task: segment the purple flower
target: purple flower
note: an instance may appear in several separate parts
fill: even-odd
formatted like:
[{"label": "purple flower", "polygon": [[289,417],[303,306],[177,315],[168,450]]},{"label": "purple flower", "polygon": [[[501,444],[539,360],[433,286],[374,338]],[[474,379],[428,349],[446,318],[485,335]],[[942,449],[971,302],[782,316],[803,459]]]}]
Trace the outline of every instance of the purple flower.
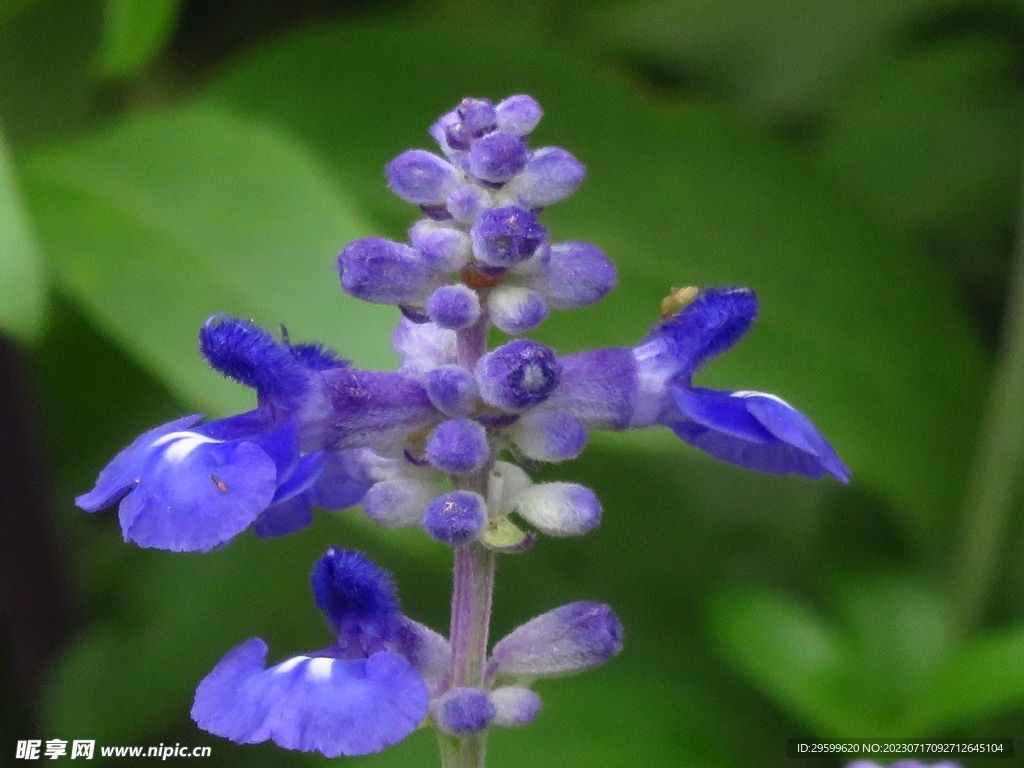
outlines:
[{"label": "purple flower", "polygon": [[399,198],[419,206],[426,217],[409,229],[409,246],[378,237],[363,238],[347,245],[337,259],[337,270],[344,291],[369,302],[399,305],[405,316],[418,322],[430,321],[458,331],[476,323],[485,304],[492,323],[510,335],[532,330],[546,318],[551,307],[563,309],[584,306],[602,297],[615,283],[614,267],[598,249],[584,242],[551,246],[537,215],[541,209],[572,194],[586,176],[584,166],[566,150],[547,146],[531,152],[525,140],[541,118],[541,109],[532,97],[518,94],[496,104],[487,99],[465,98],[454,110],[442,116],[430,130],[447,158],[419,149],[405,150],[385,168],[389,187]]},{"label": "purple flower", "polygon": [[656,325],[634,352],[638,370],[638,389],[631,427],[659,423],[670,427],[679,438],[722,460],[747,468],[775,474],[797,473],[816,479],[829,473],[845,484],[850,478],[850,472],[808,418],[775,395],[744,390],[718,391],[692,386],[692,377],[704,362],[731,347],[748,330],[757,313],[757,301],[753,291],[745,288],[714,288],[701,291],[693,301],[676,314]]},{"label": "purple flower", "polygon": [[358,452],[326,453],[300,417],[319,389],[321,377],[348,365],[317,345],[294,345],[278,341],[250,322],[219,315],[209,319],[200,333],[200,348],[214,369],[257,390],[257,409],[240,415],[200,424],[201,416],[187,416],[146,432],[124,449],[101,471],[93,489],[75,498],[77,506],[92,513],[120,501],[119,516],[124,538],[143,546],[179,551],[206,551],[230,540],[253,524],[260,535],[281,535],[309,524],[311,504],[319,503],[335,509],[355,505],[371,483],[365,475],[364,455]]},{"label": "purple flower", "polygon": [[331,548],[317,563],[310,577],[316,604],[324,612],[338,640],[326,649],[294,657],[266,669],[267,645],[258,638],[250,639],[225,655],[198,686],[191,714],[201,729],[241,744],[271,740],[283,748],[319,752],[327,757],[354,756],[379,752],[407,737],[421,722],[428,712],[430,682],[442,678],[451,659],[447,641],[425,627],[401,615],[390,575],[359,553]]},{"label": "purple flower", "polygon": [[702,365],[737,342],[751,326],[758,310],[755,294],[748,288],[711,288],[700,291],[689,305],[655,325],[643,342],[631,350],[606,349],[560,358],[561,375],[558,389],[552,393],[544,408],[564,410],[589,427],[608,429],[662,425],[669,427],[679,438],[726,462],[773,474],[796,473],[817,479],[829,473],[845,484],[851,477],[848,469],[807,417],[775,395],[745,390],[719,391],[693,386],[692,378]]}]

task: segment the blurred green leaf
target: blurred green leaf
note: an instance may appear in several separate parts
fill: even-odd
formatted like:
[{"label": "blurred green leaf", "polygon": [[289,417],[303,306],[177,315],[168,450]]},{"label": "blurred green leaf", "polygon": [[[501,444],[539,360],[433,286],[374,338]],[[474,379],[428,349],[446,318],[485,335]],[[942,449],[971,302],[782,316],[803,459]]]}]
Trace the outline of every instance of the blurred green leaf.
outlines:
[{"label": "blurred green leaf", "polygon": [[774,699],[821,735],[843,736],[853,732],[856,728],[847,719],[849,712],[847,684],[851,678],[852,650],[848,639],[813,613],[790,599],[768,593],[735,592],[720,595],[715,602],[711,614],[711,629],[727,659]]},{"label": "blurred green leaf", "polygon": [[854,734],[875,734],[879,737],[907,737],[941,733],[943,729],[999,713],[1024,702],[1024,630],[1019,627],[956,646],[948,605],[926,585],[892,577],[845,585],[840,592],[842,623],[831,623],[788,598],[757,591],[721,595],[712,603],[711,630],[726,658],[762,690],[820,735],[838,737]]},{"label": "blurred green leaf", "polygon": [[181,4],[180,0],[107,0],[103,39],[98,61],[98,68],[102,75],[115,77],[133,74],[152,60],[174,32]]},{"label": "blurred green leaf", "polygon": [[922,714],[929,702],[933,680],[955,647],[951,613],[945,601],[927,584],[890,575],[883,578],[847,580],[841,585],[839,596],[842,625],[851,642],[851,673],[843,699],[850,708],[846,733],[864,733],[911,736],[935,732],[936,723],[923,720]]},{"label": "blurred green leaf", "polygon": [[29,219],[24,207],[2,132],[0,132],[0,331],[5,331],[24,339],[34,339],[39,332],[43,314],[44,295],[42,271]]},{"label": "blurred green leaf", "polygon": [[34,3],[39,2],[39,0],[4,0],[0,5],[0,24],[4,23],[9,19],[17,15]]},{"label": "blurred green leaf", "polygon": [[973,37],[932,47],[898,59],[884,61],[861,73],[830,106],[831,121],[814,152],[818,161],[848,187],[883,208],[909,232],[917,232],[968,212],[986,217],[985,224],[1010,217],[1015,209],[1020,149],[1024,138],[1019,99],[1014,83],[1017,62],[1011,43],[989,38]]},{"label": "blurred green leaf", "polygon": [[103,109],[97,96],[97,85],[92,75],[102,29],[102,0],[36,0],[0,27],[0,119],[15,156],[25,147],[37,147],[61,135],[77,131],[96,121]]},{"label": "blurred green leaf", "polygon": [[[429,145],[425,127],[467,93],[495,97],[517,92],[533,92],[547,109],[533,142],[565,145],[588,165],[589,179],[573,198],[545,212],[545,221],[555,240],[582,238],[599,244],[619,266],[619,286],[603,304],[580,312],[556,314],[537,334],[563,351],[636,343],[656,316],[658,303],[671,287],[690,283],[755,285],[763,301],[759,325],[737,351],[715,362],[703,379],[713,384],[777,392],[811,415],[851,466],[856,480],[883,490],[910,511],[917,535],[934,534],[954,508],[964,479],[963,452],[975,428],[984,369],[979,346],[949,285],[861,207],[839,193],[807,163],[715,107],[691,104],[677,110],[659,109],[606,82],[585,61],[509,33],[493,37],[426,28],[362,27],[324,29],[268,50],[232,70],[210,95],[277,124],[317,149],[397,237],[416,213],[391,199],[382,182],[382,165],[404,148]],[[465,68],[468,60],[488,62],[488,67]]]},{"label": "blurred green leaf", "polygon": [[222,110],[198,109],[145,117],[88,142],[32,157],[24,165],[26,195],[57,282],[106,331],[191,402],[217,414],[251,408],[251,393],[210,371],[196,350],[196,334],[206,317],[218,311],[251,318],[271,328],[285,323],[295,341],[320,340],[372,367],[393,365],[388,340],[390,312],[350,300],[339,290],[332,262],[342,244],[368,231],[359,210],[315,160],[289,139],[255,122]]},{"label": "blurred green leaf", "polygon": [[1005,629],[988,632],[971,641],[950,658],[936,680],[922,718],[941,725],[961,723],[992,715],[1011,707],[1020,707],[1024,702],[1024,626],[1018,625]]},{"label": "blurred green leaf", "polygon": [[693,0],[655,0],[651,2],[610,4],[592,18],[592,33],[607,48],[633,56],[642,64],[658,67],[679,79],[683,87],[695,81],[721,93],[757,117],[780,118],[795,110],[811,108],[863,62],[889,50],[914,21],[947,13],[959,6],[954,0],[906,0],[894,3],[860,2],[835,3],[830,0],[726,0],[710,3]]}]

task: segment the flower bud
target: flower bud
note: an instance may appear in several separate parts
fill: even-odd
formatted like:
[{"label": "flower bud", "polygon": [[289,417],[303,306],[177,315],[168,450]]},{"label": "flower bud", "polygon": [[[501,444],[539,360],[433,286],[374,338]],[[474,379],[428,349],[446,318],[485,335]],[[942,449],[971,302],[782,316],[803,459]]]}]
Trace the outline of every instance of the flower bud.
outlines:
[{"label": "flower bud", "polygon": [[460,123],[467,134],[475,140],[495,130],[497,126],[497,114],[492,102],[488,99],[480,99],[469,97],[462,100],[456,110]]},{"label": "flower bud", "polygon": [[514,510],[516,497],[528,488],[534,484],[525,471],[517,465],[502,461],[496,461],[493,469],[490,473],[488,479],[488,499],[493,513],[499,515],[507,515]]},{"label": "flower bud", "polygon": [[531,257],[547,239],[547,231],[540,224],[535,213],[515,205],[485,210],[479,215],[473,225],[470,233],[473,253],[477,259],[493,266],[510,267]]},{"label": "flower bud", "polygon": [[564,412],[541,409],[527,413],[508,429],[508,434],[526,457],[539,461],[550,462],[560,462],[575,458],[582,452],[587,440],[587,433],[582,424],[574,417]]},{"label": "flower bud", "polygon": [[502,192],[516,200],[525,207],[532,208],[545,207],[568,197],[579,187],[586,175],[585,167],[569,152],[557,147],[544,147],[534,152],[521,172]]},{"label": "flower bud", "polygon": [[539,122],[542,116],[542,110],[538,102],[528,95],[514,95],[503,100],[497,104],[495,109],[498,129],[516,136],[524,137],[530,134]]},{"label": "flower bud", "polygon": [[432,465],[445,472],[459,474],[472,472],[484,466],[490,454],[490,448],[484,427],[477,422],[469,419],[455,419],[443,423],[434,430],[426,444],[426,458]]},{"label": "flower bud", "polygon": [[410,243],[419,253],[425,265],[432,270],[447,272],[457,271],[468,262],[471,256],[469,237],[464,232],[429,219],[422,219],[411,227],[409,233]]},{"label": "flower bud", "polygon": [[514,412],[523,411],[547,399],[558,385],[561,366],[551,349],[531,340],[518,339],[499,347],[481,358],[475,369],[481,399],[489,404]]},{"label": "flower bud", "polygon": [[529,289],[513,286],[499,285],[489,293],[487,300],[488,313],[493,324],[505,333],[512,334],[524,333],[537,327],[547,318],[549,311],[545,300],[537,293]]},{"label": "flower bud", "polygon": [[431,499],[437,494],[432,484],[418,478],[397,478],[379,482],[370,487],[362,501],[364,511],[368,517],[387,528],[400,528],[420,523],[426,508]]},{"label": "flower bud", "polygon": [[500,131],[496,131],[476,140],[469,151],[468,167],[471,174],[477,178],[493,184],[502,184],[510,180],[527,165],[528,150],[522,139]]},{"label": "flower bud", "polygon": [[468,415],[476,401],[477,389],[476,381],[470,372],[456,364],[441,365],[427,373],[425,383],[427,394],[433,405],[449,417],[458,418]]},{"label": "flower bud", "polygon": [[390,162],[386,167],[389,188],[400,198],[408,202],[419,205],[437,205],[443,203],[448,192],[459,180],[459,171],[448,162],[425,150],[414,149],[404,152]]},{"label": "flower bud", "polygon": [[601,507],[596,495],[589,489],[581,485],[561,482],[535,484],[520,494],[515,501],[516,512],[542,532],[554,536],[584,535],[600,523]]},{"label": "flower bud", "polygon": [[391,304],[411,303],[418,300],[429,292],[431,276],[429,269],[413,248],[382,238],[364,238],[352,242],[344,248],[338,258],[337,267],[342,286],[346,292],[357,298],[376,303]]},{"label": "flower bud", "polygon": [[479,537],[487,523],[487,509],[483,497],[473,492],[457,490],[437,496],[427,507],[423,520],[423,527],[434,539],[452,546],[467,543]]},{"label": "flower bud", "polygon": [[479,298],[476,292],[465,285],[456,284],[439,287],[425,302],[425,308],[430,319],[440,327],[455,330],[460,330],[475,324],[481,313]]},{"label": "flower bud", "polygon": [[446,202],[446,207],[453,218],[462,223],[472,223],[480,213],[491,205],[491,194],[474,183],[467,183],[456,186],[449,192]]},{"label": "flower bud", "polygon": [[496,707],[484,690],[471,688],[459,687],[450,690],[431,704],[430,711],[438,727],[442,732],[459,737],[469,736],[480,732],[490,726],[496,715]]},{"label": "flower bud", "polygon": [[573,309],[588,306],[603,298],[616,283],[616,271],[614,265],[601,250],[589,243],[574,241],[551,246],[549,263],[536,288],[544,294],[551,306],[557,309]]},{"label": "flower bud", "polygon": [[562,606],[539,616],[517,628],[495,645],[488,666],[488,676],[499,674],[540,677],[565,675],[598,666],[618,654],[622,648],[622,625],[609,606],[592,602],[582,601]]},{"label": "flower bud", "polygon": [[495,707],[495,715],[493,725],[505,727],[518,727],[531,724],[541,709],[541,701],[539,696],[529,688],[510,686],[497,688],[490,693],[490,699]]}]

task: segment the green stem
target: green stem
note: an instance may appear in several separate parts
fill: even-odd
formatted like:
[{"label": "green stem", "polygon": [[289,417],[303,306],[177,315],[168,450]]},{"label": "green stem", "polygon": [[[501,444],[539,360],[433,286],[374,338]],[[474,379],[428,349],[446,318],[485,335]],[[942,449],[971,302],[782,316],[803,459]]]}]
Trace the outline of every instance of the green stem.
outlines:
[{"label": "green stem", "polygon": [[966,632],[983,617],[995,576],[1015,490],[1024,439],[1024,195],[1023,193],[1017,239],[1006,301],[1004,329],[982,425],[980,442],[965,496],[961,519],[962,528],[953,569],[952,596],[956,622],[961,631]]}]

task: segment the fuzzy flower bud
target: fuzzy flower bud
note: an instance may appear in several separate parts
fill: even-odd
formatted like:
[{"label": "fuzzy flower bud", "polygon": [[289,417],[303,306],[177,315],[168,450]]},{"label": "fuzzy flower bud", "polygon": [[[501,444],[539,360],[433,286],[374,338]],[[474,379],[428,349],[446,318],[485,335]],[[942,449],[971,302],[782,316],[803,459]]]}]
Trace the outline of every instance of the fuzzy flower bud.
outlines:
[{"label": "fuzzy flower bud", "polygon": [[544,227],[540,225],[536,215],[530,211],[516,206],[505,206],[484,211],[477,218],[470,232],[473,251],[476,258],[489,265],[507,268],[530,258],[547,239],[547,233]]},{"label": "fuzzy flower bud", "polygon": [[423,520],[423,526],[427,533],[440,542],[454,546],[474,540],[482,533],[487,521],[487,509],[483,497],[473,492],[457,490],[438,496],[428,505]]},{"label": "fuzzy flower bud", "polygon": [[402,153],[387,165],[386,172],[389,187],[400,198],[411,203],[421,205],[435,205],[443,203],[448,192],[459,180],[459,171],[448,162],[425,150],[413,149]]},{"label": "fuzzy flower bud", "polygon": [[491,679],[497,674],[545,677],[565,675],[598,666],[619,653],[622,648],[622,625],[609,606],[586,601],[568,604],[543,614],[520,626],[496,644],[488,664],[488,675]]},{"label": "fuzzy flower bud", "polygon": [[544,533],[554,536],[569,536],[586,534],[600,523],[601,507],[596,495],[589,489],[581,485],[561,482],[535,484],[520,494],[515,501],[516,512]]},{"label": "fuzzy flower bud", "polygon": [[459,737],[469,736],[480,732],[490,726],[498,710],[485,691],[479,689],[460,687],[449,691],[431,704],[430,711],[438,727],[442,732]]},{"label": "fuzzy flower bud", "polygon": [[475,371],[481,398],[489,404],[513,412],[521,411],[544,401],[553,391],[558,384],[561,366],[551,349],[531,340],[517,339],[502,346],[482,357],[478,363]]}]

